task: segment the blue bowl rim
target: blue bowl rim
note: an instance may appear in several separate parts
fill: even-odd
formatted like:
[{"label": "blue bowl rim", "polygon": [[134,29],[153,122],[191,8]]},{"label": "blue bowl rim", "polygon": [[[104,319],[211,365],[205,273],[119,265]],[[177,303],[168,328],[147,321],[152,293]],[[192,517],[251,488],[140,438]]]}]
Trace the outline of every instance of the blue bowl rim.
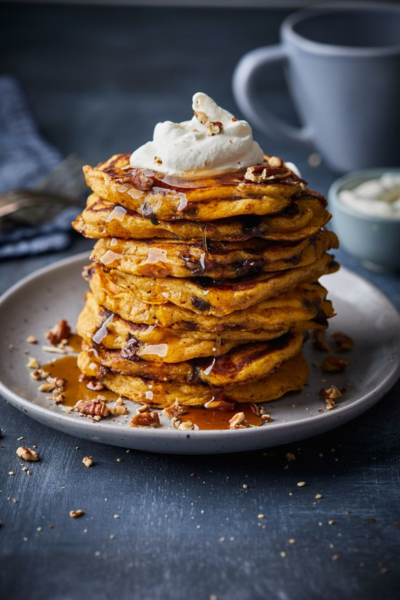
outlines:
[{"label": "blue bowl rim", "polygon": [[380,168],[369,168],[350,172],[342,176],[334,181],[329,188],[328,193],[328,200],[334,205],[338,207],[341,211],[361,220],[391,224],[400,224],[400,218],[392,218],[379,216],[367,215],[352,208],[341,201],[338,195],[339,192],[344,185],[354,180],[367,180],[379,177],[386,173],[392,172],[400,175],[400,167],[382,167]]}]

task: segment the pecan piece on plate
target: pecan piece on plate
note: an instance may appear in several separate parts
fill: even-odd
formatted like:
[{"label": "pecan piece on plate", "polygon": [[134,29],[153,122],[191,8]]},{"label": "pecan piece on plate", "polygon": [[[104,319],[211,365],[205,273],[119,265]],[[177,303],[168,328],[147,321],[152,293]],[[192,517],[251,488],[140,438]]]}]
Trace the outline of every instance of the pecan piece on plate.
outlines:
[{"label": "pecan piece on plate", "polygon": [[131,419],[129,423],[130,427],[151,427],[155,428],[160,426],[160,421],[158,413],[154,411],[153,412],[148,411],[144,412],[139,412]]},{"label": "pecan piece on plate", "polygon": [[57,346],[59,344],[64,340],[68,340],[71,336],[71,329],[69,325],[65,319],[61,319],[56,325],[47,332],[45,336],[53,346]]},{"label": "pecan piece on plate", "polygon": [[332,333],[332,339],[334,340],[335,348],[338,352],[345,352],[353,350],[354,346],[354,342],[352,338],[342,332]]},{"label": "pecan piece on plate", "polygon": [[341,357],[332,356],[328,356],[323,360],[322,365],[322,370],[326,372],[341,372],[345,370],[349,364],[349,361]]}]

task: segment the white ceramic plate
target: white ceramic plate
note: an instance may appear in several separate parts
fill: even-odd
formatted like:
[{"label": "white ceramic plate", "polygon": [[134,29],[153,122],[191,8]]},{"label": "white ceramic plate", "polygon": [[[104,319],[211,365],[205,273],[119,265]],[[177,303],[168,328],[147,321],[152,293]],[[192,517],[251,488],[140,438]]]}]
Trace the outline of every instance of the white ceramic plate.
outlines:
[{"label": "white ceramic plate", "polygon": [[[165,420],[161,428],[148,430],[127,427],[127,417],[95,423],[74,413],[68,415],[38,392],[38,383],[30,379],[25,348],[43,364],[56,356],[45,353],[40,346],[26,344],[26,337],[32,334],[42,341],[44,333],[62,317],[74,324],[83,304],[83,296],[87,287],[80,275],[82,267],[88,262],[87,255],[80,254],[35,272],[10,289],[0,300],[1,335],[0,340],[0,392],[10,403],[41,423],[70,434],[93,441],[135,449],[171,453],[220,453],[259,449],[296,441],[330,430],[351,420],[375,404],[395,382],[400,374],[400,316],[396,309],[380,291],[353,273],[343,268],[336,274],[326,277],[324,283],[338,315],[331,321],[330,332],[343,331],[355,339],[355,350],[347,356],[352,361],[346,372],[341,374],[324,374],[320,369],[311,367],[309,385],[300,393],[292,393],[279,400],[265,404],[274,421],[261,427],[232,431],[203,431],[185,432],[172,429]],[[321,387],[327,387],[332,383],[347,390],[336,409],[326,412],[318,393]],[[324,356],[312,349],[309,342],[305,351],[310,364],[315,360],[320,361]]]}]

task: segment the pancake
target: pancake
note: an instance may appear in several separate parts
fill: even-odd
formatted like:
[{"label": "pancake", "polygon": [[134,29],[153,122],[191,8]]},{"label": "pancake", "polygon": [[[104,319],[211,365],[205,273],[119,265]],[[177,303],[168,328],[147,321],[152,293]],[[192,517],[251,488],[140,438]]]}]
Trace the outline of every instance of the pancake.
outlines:
[{"label": "pancake", "polygon": [[[326,271],[332,263],[332,257],[326,253],[311,265],[286,270],[273,273],[263,274],[253,278],[237,280],[226,280],[220,283],[205,279],[190,279],[138,277],[113,269],[107,270],[93,263],[90,271],[95,274],[96,287],[115,295],[125,296],[124,302],[131,306],[138,302],[148,304],[160,305],[170,303],[203,316],[216,316],[221,317],[236,311],[245,309],[293,289],[303,282],[314,281]],[[117,313],[122,315],[120,311],[112,311]],[[99,304],[103,302],[98,298]],[[96,296],[96,291],[92,289]]]},{"label": "pancake", "polygon": [[272,216],[243,216],[238,219],[233,218],[202,222],[184,220],[164,221],[148,218],[101,198],[94,193],[89,196],[86,209],[72,224],[76,231],[89,238],[114,237],[128,239],[143,239],[156,238],[223,241],[243,241],[254,238],[259,238],[272,241],[297,242],[317,234],[321,228],[325,226],[331,217],[330,213],[326,210],[326,200],[317,193],[305,190],[284,211]]},{"label": "pancake", "polygon": [[[243,382],[261,378],[272,372],[282,364],[300,352],[304,336],[300,333],[290,333],[269,342],[242,345],[221,356],[174,363],[174,372],[185,374],[185,380],[191,383],[205,383],[218,387],[225,387]],[[137,353],[138,348],[129,344],[119,353],[119,360],[114,356],[113,370],[124,376],[133,373],[145,378],[150,378],[149,372],[156,373],[159,365],[156,361],[144,361]],[[99,359],[98,351],[94,347],[93,352],[89,352],[93,361],[98,363]],[[105,362],[101,361],[102,366],[107,366]],[[168,381],[174,381],[170,375]],[[148,369],[148,362],[153,364]]]},{"label": "pancake", "polygon": [[[322,287],[319,295],[315,294],[313,301],[303,310],[303,320],[295,321],[292,314],[292,321],[282,316],[282,324],[269,330],[243,331],[236,331],[218,334],[205,331],[191,331],[145,325],[132,323],[98,305],[93,295],[88,293],[85,306],[78,319],[76,330],[86,343],[93,345],[97,350],[101,347],[113,350],[123,350],[126,355],[133,355],[144,360],[157,362],[174,363],[201,357],[220,356],[230,351],[234,347],[245,344],[269,341],[285,334],[290,330],[298,332],[324,327],[324,321],[312,321],[324,307],[329,311],[331,304],[323,300]],[[313,298],[310,292],[308,297]]]},{"label": "pancake", "polygon": [[152,240],[144,241],[107,238],[99,240],[93,249],[90,260],[104,266],[137,276],[154,277],[172,277],[181,278],[202,276],[216,279],[254,276],[264,272],[274,272],[312,263],[328,249],[337,246],[337,239],[334,233],[327,231],[322,231],[315,237],[293,244],[277,244],[255,239],[244,242],[208,242],[206,249],[201,241]]},{"label": "pancake", "polygon": [[212,221],[216,219],[246,215],[262,215],[278,213],[290,204],[292,198],[299,192],[305,189],[305,182],[287,167],[269,167],[268,162],[253,168],[265,172],[262,182],[249,181],[246,177],[247,169],[237,170],[210,178],[196,178],[188,179],[169,176],[154,170],[131,168],[128,154],[112,156],[107,162],[101,163],[96,167],[87,166],[83,168],[87,184],[98,196],[136,212],[143,216],[165,220],[186,219],[194,221]]},{"label": "pancake", "polygon": [[308,366],[301,352],[284,363],[274,372],[258,380],[239,385],[233,385],[222,390],[201,383],[195,384],[176,382],[163,382],[136,376],[124,375],[105,367],[95,360],[91,353],[84,351],[78,355],[78,365],[82,372],[91,377],[95,377],[104,384],[107,388],[120,395],[142,404],[147,404],[155,407],[164,408],[177,402],[181,405],[192,406],[200,406],[213,399],[222,399],[240,403],[253,402],[258,403],[270,401],[278,398],[290,391],[300,391],[307,382],[308,374]]},{"label": "pancake", "polygon": [[[269,329],[287,323],[295,323],[298,318],[298,313],[292,310],[300,309],[304,315],[304,310],[310,307],[309,301],[305,298],[303,306],[298,305],[302,302],[297,298],[288,306],[282,296],[274,296],[260,303],[256,303],[246,310],[236,310],[222,318],[197,312],[169,303],[158,305],[152,305],[136,299],[129,290],[111,281],[107,274],[97,266],[94,265],[85,271],[85,277],[89,282],[90,288],[98,303],[130,322],[189,330],[204,330],[219,333],[231,330],[246,330]],[[309,277],[310,283],[322,275],[334,272],[339,268],[329,255],[312,272],[304,274],[305,283]],[[282,307],[287,311],[282,312]]]}]

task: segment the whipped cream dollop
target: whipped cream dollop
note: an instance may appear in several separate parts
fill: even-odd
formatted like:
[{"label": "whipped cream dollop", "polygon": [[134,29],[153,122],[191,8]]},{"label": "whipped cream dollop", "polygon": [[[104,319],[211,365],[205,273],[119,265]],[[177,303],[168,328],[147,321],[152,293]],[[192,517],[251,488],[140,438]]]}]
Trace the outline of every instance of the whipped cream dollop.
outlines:
[{"label": "whipped cream dollop", "polygon": [[400,218],[400,174],[387,172],[379,178],[366,181],[351,190],[343,190],[338,194],[341,201],[357,211],[366,215],[380,217],[396,219]]},{"label": "whipped cream dollop", "polygon": [[253,140],[252,128],[246,121],[237,119],[234,115],[220,107],[206,94],[199,92],[194,95],[192,106],[194,113],[192,120],[179,123],[168,121],[157,124],[154,130],[153,140],[140,147],[131,155],[130,162],[131,167],[152,169],[170,175],[181,175],[192,176],[201,174],[205,176],[243,168],[263,163],[264,159],[264,154],[258,143]]}]

